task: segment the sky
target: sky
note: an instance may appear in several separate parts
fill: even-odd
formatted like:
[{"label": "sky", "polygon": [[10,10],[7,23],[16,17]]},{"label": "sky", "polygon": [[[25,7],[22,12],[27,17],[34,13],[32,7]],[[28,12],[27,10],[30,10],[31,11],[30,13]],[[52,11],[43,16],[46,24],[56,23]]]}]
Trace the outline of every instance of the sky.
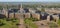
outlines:
[{"label": "sky", "polygon": [[0,2],[60,2],[60,0],[0,0]]}]

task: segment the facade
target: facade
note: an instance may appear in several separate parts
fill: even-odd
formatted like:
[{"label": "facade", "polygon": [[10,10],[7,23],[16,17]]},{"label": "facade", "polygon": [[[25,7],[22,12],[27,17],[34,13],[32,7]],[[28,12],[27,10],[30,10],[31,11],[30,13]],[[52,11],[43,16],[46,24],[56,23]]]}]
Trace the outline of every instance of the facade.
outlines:
[{"label": "facade", "polygon": [[30,18],[31,14],[30,16],[30,13],[26,13],[24,14],[25,18]]},{"label": "facade", "polygon": [[59,15],[52,15],[55,22],[58,22],[59,18]]},{"label": "facade", "polygon": [[59,16],[57,15],[48,15],[47,17],[47,21],[51,21],[58,22],[59,18]]},{"label": "facade", "polygon": [[32,17],[36,19],[40,20],[40,14],[36,13],[32,13]]}]

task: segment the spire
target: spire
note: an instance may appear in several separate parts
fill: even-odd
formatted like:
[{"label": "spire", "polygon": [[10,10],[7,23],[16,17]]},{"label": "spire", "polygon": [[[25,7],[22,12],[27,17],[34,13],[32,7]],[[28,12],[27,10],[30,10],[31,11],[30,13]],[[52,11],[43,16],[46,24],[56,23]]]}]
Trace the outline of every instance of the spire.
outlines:
[{"label": "spire", "polygon": [[22,8],[22,4],[21,2],[20,9],[20,13],[24,13],[23,6]]},{"label": "spire", "polygon": [[22,6],[22,2],[20,5],[20,10],[23,10]]},{"label": "spire", "polygon": [[22,7],[22,2],[21,4],[21,9]]}]

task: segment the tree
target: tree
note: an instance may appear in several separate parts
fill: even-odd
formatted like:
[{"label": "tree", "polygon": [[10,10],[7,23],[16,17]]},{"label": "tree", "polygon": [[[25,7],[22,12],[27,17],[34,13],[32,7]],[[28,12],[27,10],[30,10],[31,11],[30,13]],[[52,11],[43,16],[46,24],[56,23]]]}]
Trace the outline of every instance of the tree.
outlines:
[{"label": "tree", "polygon": [[32,20],[29,20],[28,18],[24,20],[27,27],[30,28],[30,27],[33,28],[39,28],[35,25],[37,24],[34,24]]},{"label": "tree", "polygon": [[0,10],[4,9],[2,8],[4,7],[0,6]]},{"label": "tree", "polygon": [[40,10],[43,12],[45,12],[45,9],[43,8]]},{"label": "tree", "polygon": [[59,18],[58,23],[60,26],[60,20]]},{"label": "tree", "polygon": [[0,26],[6,25],[5,24],[3,19],[0,19]]}]

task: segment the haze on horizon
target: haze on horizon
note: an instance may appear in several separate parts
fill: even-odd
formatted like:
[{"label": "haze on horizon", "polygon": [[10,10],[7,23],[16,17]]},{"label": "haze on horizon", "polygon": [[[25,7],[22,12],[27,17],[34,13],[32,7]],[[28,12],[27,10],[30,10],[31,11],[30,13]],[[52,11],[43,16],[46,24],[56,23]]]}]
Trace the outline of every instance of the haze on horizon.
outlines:
[{"label": "haze on horizon", "polygon": [[0,2],[60,2],[60,0],[0,0]]}]

